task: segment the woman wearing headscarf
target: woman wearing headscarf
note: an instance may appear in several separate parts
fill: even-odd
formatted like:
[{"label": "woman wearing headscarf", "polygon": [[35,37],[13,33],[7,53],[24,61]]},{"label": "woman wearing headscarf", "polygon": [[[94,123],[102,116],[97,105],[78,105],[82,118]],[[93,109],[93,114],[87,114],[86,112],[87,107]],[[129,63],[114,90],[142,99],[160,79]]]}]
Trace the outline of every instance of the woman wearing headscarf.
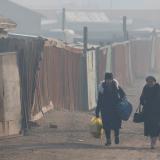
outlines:
[{"label": "woman wearing headscarf", "polygon": [[146,84],[143,89],[140,99],[140,103],[143,107],[144,117],[144,134],[145,136],[149,136],[151,140],[151,149],[154,149],[156,144],[157,139],[160,133],[160,86],[156,81],[155,77],[151,76],[148,76],[146,79]]},{"label": "woman wearing headscarf", "polygon": [[119,129],[120,131],[122,121],[121,120],[117,112],[116,106],[125,96],[125,94],[121,87],[119,86],[118,81],[114,80],[113,78],[113,74],[111,73],[106,73],[105,76],[105,80],[100,84],[99,89],[98,100],[96,110],[96,117],[99,117],[99,113],[101,113],[102,120],[103,126],[105,132],[106,138],[106,144],[104,145],[110,146],[111,144],[111,130],[114,130],[115,140],[115,144],[119,144]]}]

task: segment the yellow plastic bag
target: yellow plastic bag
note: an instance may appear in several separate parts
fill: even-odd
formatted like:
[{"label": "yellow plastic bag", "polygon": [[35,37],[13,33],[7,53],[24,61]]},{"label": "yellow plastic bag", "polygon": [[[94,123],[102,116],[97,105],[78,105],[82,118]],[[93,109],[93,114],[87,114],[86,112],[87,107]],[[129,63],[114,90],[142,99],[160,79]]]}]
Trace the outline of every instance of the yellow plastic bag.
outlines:
[{"label": "yellow plastic bag", "polygon": [[90,132],[94,138],[100,138],[101,137],[102,129],[103,129],[102,122],[101,118],[92,117],[90,127]]}]

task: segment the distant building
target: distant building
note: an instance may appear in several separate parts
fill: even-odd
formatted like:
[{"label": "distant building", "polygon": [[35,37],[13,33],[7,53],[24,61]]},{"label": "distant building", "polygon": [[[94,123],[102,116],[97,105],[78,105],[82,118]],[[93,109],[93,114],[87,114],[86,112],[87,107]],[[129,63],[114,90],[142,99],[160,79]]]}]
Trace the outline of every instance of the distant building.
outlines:
[{"label": "distant building", "polygon": [[16,29],[16,23],[9,19],[4,17],[0,16],[0,38],[6,38],[8,35],[8,31],[12,31]]},{"label": "distant building", "polygon": [[17,4],[8,0],[0,0],[0,15],[7,17],[13,20],[17,25],[17,27],[15,31],[16,33],[29,34],[34,34],[39,35],[41,32],[41,21],[42,15],[36,12],[24,7]]},{"label": "distant building", "polygon": [[[90,42],[109,42],[120,41],[124,40],[123,29],[123,16],[127,16],[127,29],[129,32],[129,37],[132,38],[139,36],[146,37],[150,36],[151,32],[147,32],[149,31],[145,29],[147,28],[151,28],[149,29],[153,30],[153,28],[160,29],[160,10],[110,10],[88,9],[78,9],[80,10],[72,9],[66,9],[66,15],[65,17],[66,21],[65,25],[66,29],[70,29],[74,31],[79,35],[82,37],[83,32],[83,28],[84,26],[88,26],[89,39]],[[50,31],[54,29],[61,29],[62,27],[62,10],[50,10],[44,9],[46,10],[38,10],[36,11],[42,14],[46,17],[46,19],[42,21],[42,29],[46,31]]]}]

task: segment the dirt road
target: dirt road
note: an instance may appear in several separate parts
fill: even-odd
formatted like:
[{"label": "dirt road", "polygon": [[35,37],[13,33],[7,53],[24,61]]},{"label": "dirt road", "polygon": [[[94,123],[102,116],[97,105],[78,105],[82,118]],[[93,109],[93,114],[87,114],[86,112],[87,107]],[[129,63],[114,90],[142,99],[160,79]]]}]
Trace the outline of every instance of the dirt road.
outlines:
[{"label": "dirt road", "polygon": [[[90,135],[89,130],[89,125],[90,119],[92,115],[90,113],[86,113],[61,111],[53,111],[45,115],[44,119],[40,122],[40,127],[32,128],[28,136],[15,138],[12,139],[0,140],[0,160],[160,160],[160,141],[157,145],[157,149],[153,150],[150,150],[149,139],[143,137],[143,124],[134,124],[131,117],[131,120],[124,123],[121,132],[120,140],[120,144],[116,146],[113,142],[111,147],[105,147],[99,139],[95,139]],[[140,90],[129,89],[127,92],[131,101],[137,106],[138,102],[137,100],[140,93]],[[58,126],[58,128],[49,128],[50,123]],[[103,143],[105,143],[105,139],[103,135]]]},{"label": "dirt road", "polygon": [[[90,135],[89,130],[89,123],[91,115],[87,113],[76,113],[64,112],[57,111],[59,112],[51,112],[47,114],[45,119],[41,122],[41,126],[34,128],[30,131],[28,136],[5,140],[0,140],[0,160],[98,160],[96,159],[105,160],[160,160],[160,144],[158,144],[157,149],[153,150],[149,150],[149,139],[143,138],[143,129],[142,124],[133,124],[131,120],[124,123],[121,132],[121,143],[118,145],[112,144],[112,147],[106,147],[101,143],[99,139],[95,139]],[[58,125],[58,128],[50,128],[49,125],[50,123]],[[104,136],[103,138],[104,142],[105,142]]]}]

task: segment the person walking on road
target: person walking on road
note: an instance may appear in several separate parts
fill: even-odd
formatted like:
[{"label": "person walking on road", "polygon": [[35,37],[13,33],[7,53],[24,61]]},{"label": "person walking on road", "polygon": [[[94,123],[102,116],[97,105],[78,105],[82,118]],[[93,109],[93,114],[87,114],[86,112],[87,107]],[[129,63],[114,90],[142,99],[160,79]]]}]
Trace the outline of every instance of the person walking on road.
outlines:
[{"label": "person walking on road", "polygon": [[156,142],[160,133],[160,86],[156,81],[155,77],[151,76],[148,76],[146,79],[146,84],[143,89],[142,93],[140,97],[140,103],[143,107],[144,121],[144,136],[149,136],[151,140],[151,149],[154,149],[156,144]]},{"label": "person walking on road", "polygon": [[125,94],[121,87],[119,85],[117,81],[113,79],[113,74],[111,73],[105,73],[105,79],[99,86],[98,100],[96,110],[96,117],[99,117],[99,113],[101,113],[103,128],[105,132],[106,138],[106,146],[110,146],[111,144],[111,131],[114,130],[115,140],[115,144],[119,144],[119,131],[121,127],[122,122],[118,114],[117,113],[116,106],[125,96]]}]

